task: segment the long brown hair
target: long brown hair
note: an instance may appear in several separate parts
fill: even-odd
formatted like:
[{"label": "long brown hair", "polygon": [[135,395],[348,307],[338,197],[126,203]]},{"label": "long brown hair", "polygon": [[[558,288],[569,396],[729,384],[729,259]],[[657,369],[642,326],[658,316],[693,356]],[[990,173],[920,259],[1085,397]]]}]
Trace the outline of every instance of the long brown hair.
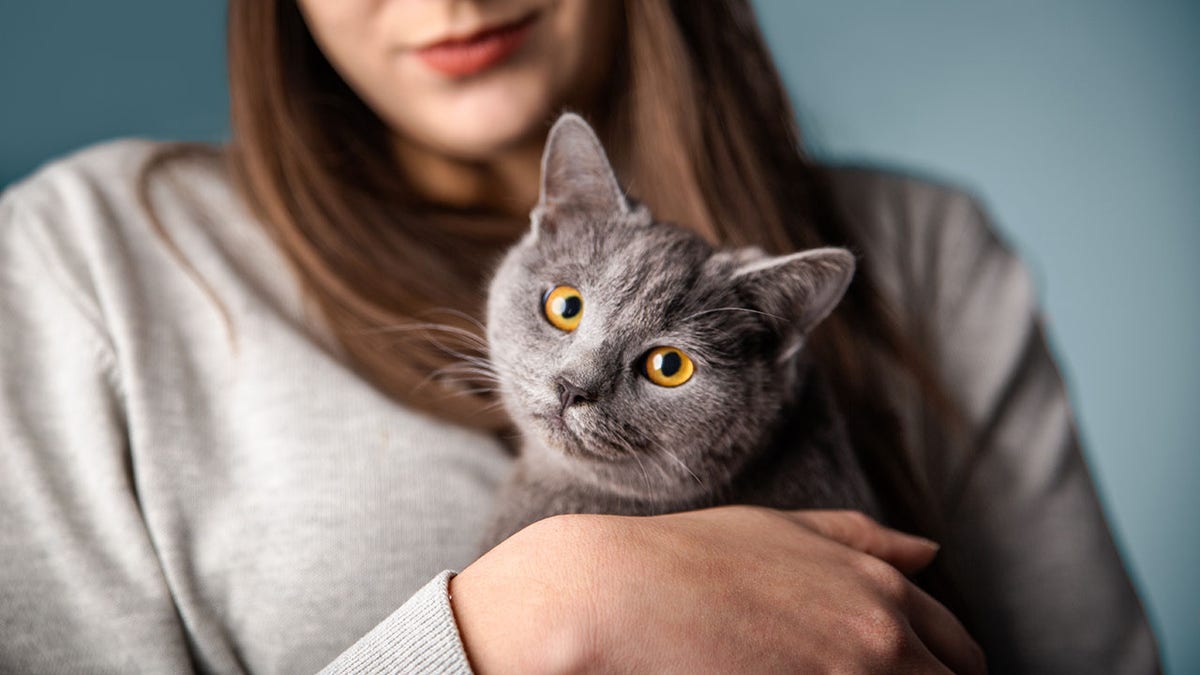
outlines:
[{"label": "long brown hair", "polygon": [[[336,73],[313,41],[294,0],[230,0],[228,22],[233,138],[230,159],[241,192],[281,248],[348,360],[373,384],[401,402],[457,423],[498,430],[506,424],[490,393],[430,378],[460,358],[436,339],[415,340],[403,327],[424,327],[436,310],[448,310],[439,318],[480,317],[486,271],[526,224],[484,214],[457,212],[418,202],[390,154],[386,127]],[[803,152],[793,112],[747,0],[661,1],[626,0],[622,42],[603,105],[588,111],[627,186],[661,218],[686,224],[716,243],[758,246],[775,253],[822,245],[839,245],[863,251],[854,229],[836,209],[825,175]],[[867,264],[857,276],[841,306],[814,335],[810,343],[836,394],[854,443],[897,526],[940,539],[942,532],[939,505],[905,448],[899,420],[884,397],[873,359],[884,359],[919,382],[926,397],[946,402],[912,338],[901,331]],[[468,319],[458,327],[477,332],[479,327]]]}]

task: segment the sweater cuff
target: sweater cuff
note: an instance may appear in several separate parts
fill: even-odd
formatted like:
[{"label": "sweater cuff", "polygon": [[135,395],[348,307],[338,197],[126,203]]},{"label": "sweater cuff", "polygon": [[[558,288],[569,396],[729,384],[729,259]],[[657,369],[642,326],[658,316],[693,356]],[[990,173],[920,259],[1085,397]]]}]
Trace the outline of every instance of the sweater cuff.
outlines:
[{"label": "sweater cuff", "polygon": [[446,569],[411,596],[404,604],[321,671],[322,675],[340,673],[441,673],[471,675],[471,670],[449,601],[448,581],[456,573]]}]

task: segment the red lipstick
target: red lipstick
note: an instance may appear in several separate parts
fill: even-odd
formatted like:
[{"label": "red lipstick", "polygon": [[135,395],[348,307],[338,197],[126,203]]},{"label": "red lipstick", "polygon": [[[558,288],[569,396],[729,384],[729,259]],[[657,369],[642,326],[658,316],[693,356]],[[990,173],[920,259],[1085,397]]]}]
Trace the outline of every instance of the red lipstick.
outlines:
[{"label": "red lipstick", "polygon": [[538,16],[536,12],[514,22],[459,38],[450,38],[417,49],[415,53],[427,66],[444,75],[457,78],[476,74],[503,61],[524,44]]}]

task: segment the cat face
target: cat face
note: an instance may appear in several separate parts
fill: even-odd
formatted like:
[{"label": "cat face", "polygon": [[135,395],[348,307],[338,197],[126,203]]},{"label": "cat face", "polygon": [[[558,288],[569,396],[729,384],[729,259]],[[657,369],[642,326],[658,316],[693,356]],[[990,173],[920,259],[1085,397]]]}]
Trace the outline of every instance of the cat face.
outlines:
[{"label": "cat face", "polygon": [[760,446],[795,386],[795,364],[804,336],[838,302],[853,272],[853,256],[837,248],[771,258],[756,250],[716,251],[697,235],[676,225],[654,222],[646,208],[630,204],[620,190],[597,138],[580,118],[570,115],[561,118],[550,134],[543,162],[542,192],[531,230],[508,254],[491,281],[488,310],[489,351],[507,409],[540,456],[529,459],[558,464],[617,493],[648,498],[660,493],[676,496],[706,490],[730,477]]}]

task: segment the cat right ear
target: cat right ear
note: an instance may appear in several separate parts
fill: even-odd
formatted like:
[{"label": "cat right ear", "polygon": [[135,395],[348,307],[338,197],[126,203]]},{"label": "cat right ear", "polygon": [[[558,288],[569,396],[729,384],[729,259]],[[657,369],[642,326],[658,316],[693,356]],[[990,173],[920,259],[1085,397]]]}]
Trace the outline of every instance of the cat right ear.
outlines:
[{"label": "cat right ear", "polygon": [[771,317],[783,333],[796,344],[835,308],[848,288],[856,268],[855,257],[847,249],[827,247],[802,251],[785,256],[750,256],[733,272],[733,280],[745,291],[755,309]]},{"label": "cat right ear", "polygon": [[553,226],[554,222],[569,218],[608,218],[629,213],[629,206],[601,143],[583,117],[567,112],[559,118],[549,133],[542,158],[539,200],[531,215],[534,231]]}]

